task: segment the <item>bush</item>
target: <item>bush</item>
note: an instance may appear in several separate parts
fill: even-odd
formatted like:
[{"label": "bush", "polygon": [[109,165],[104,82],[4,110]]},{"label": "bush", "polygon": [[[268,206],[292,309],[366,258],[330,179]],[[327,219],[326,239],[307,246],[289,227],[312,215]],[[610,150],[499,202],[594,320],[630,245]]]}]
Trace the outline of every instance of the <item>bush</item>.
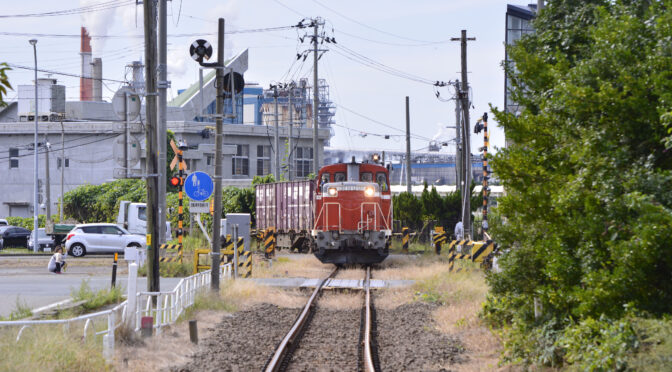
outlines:
[{"label": "bush", "polygon": [[72,290],[72,297],[75,302],[82,301],[87,301],[80,306],[87,311],[100,309],[102,307],[106,305],[120,303],[122,299],[122,294],[121,289],[117,286],[111,289],[104,289],[94,292],[89,285],[88,280],[83,280],[78,290]]}]

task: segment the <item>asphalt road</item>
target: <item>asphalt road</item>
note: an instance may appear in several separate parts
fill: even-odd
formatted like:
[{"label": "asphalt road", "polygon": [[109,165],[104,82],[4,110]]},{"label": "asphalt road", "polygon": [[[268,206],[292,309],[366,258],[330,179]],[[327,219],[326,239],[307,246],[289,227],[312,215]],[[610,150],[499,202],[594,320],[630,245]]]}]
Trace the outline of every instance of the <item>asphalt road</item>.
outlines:
[{"label": "asphalt road", "polygon": [[[50,304],[70,298],[73,290],[79,289],[85,279],[93,290],[98,290],[109,287],[111,282],[111,274],[112,260],[108,258],[93,257],[87,258],[69,258],[67,272],[63,274],[54,274],[47,271],[47,264],[50,257],[0,257],[0,316],[7,316],[17,308],[17,301],[32,309]],[[120,261],[117,276],[117,286],[121,285],[125,290],[127,281],[127,267],[126,262]],[[172,290],[181,278],[161,278],[160,286],[164,290]],[[138,278],[138,290],[145,290],[147,285],[146,278]]]}]

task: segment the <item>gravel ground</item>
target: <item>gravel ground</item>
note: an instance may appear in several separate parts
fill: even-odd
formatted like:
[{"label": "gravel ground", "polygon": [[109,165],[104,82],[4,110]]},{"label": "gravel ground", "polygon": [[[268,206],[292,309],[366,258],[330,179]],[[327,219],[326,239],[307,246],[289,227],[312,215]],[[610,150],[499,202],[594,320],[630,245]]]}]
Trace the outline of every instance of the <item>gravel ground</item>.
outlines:
[{"label": "gravel ground", "polygon": [[379,353],[382,371],[449,371],[446,367],[461,362],[460,350],[461,346],[457,339],[440,333],[434,329],[432,322],[432,312],[437,306],[421,302],[416,302],[400,306],[392,310],[383,310],[377,309],[377,322]]},{"label": "gravel ground", "polygon": [[358,367],[358,349],[360,322],[360,309],[335,310],[319,306],[318,301],[318,307],[310,325],[294,354],[288,369],[290,371],[356,371]]},{"label": "gravel ground", "polygon": [[268,359],[295,320],[300,310],[283,308],[268,304],[263,304],[235,313],[233,317],[228,317],[216,326],[213,337],[201,340],[197,350],[192,356],[191,361],[184,365],[170,368],[170,372],[223,371],[257,371],[262,370]]}]

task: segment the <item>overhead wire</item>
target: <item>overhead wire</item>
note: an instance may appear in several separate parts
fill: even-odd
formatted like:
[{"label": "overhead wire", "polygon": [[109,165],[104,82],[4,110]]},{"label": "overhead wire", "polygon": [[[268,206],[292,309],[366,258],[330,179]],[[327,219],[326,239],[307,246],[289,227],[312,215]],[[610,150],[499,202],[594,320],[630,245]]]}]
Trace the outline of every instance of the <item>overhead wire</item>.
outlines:
[{"label": "overhead wire", "polygon": [[136,0],[112,0],[77,8],[37,13],[12,14],[6,15],[0,15],[0,18],[21,18],[44,17],[71,15],[83,14],[116,8],[135,4]]}]

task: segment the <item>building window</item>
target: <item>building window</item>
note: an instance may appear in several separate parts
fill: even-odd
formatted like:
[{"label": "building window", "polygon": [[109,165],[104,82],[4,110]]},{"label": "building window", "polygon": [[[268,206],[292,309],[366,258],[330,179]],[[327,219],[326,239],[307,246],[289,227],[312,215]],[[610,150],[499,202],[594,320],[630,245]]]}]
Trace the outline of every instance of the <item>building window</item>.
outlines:
[{"label": "building window", "polygon": [[271,147],[269,146],[258,145],[257,148],[257,172],[256,172],[258,176],[264,176],[271,173]]},{"label": "building window", "polygon": [[232,175],[238,175],[249,176],[249,145],[236,145],[237,148],[236,153],[232,158]]},{"label": "building window", "polygon": [[[57,169],[60,169],[62,164],[62,158],[58,158],[57,161]],[[69,158],[65,158],[65,168],[69,168]]]},{"label": "building window", "polygon": [[206,165],[210,166],[214,164],[214,155],[206,155]]},{"label": "building window", "polygon": [[295,161],[296,177],[303,178],[308,177],[309,174],[311,174],[313,165],[313,148],[309,147],[296,147],[296,159]]},{"label": "building window", "polygon": [[9,150],[9,154],[10,162],[9,160],[10,168],[18,168],[19,166],[19,149],[17,148],[10,148]]}]

